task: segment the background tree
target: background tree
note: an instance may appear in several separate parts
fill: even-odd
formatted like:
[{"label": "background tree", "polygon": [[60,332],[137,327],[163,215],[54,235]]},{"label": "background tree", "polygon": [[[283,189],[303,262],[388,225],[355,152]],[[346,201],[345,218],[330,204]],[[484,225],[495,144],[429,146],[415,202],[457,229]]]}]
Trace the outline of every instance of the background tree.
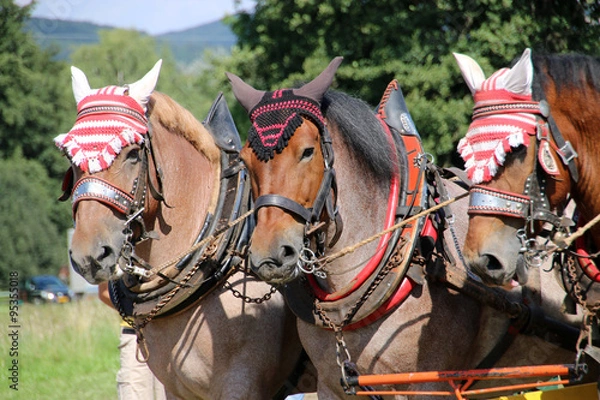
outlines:
[{"label": "background tree", "polygon": [[[214,89],[212,93],[206,91],[206,86],[202,87],[200,83],[206,79],[201,70],[191,74],[186,74],[179,70],[169,48],[164,46],[159,47],[154,38],[133,30],[113,29],[99,32],[100,40],[98,44],[80,46],[74,51],[71,57],[72,64],[84,71],[92,88],[97,88],[109,85],[122,85],[135,82],[144,76],[154,65],[159,59],[163,60],[160,74],[156,89],[170,96],[195,115],[200,121],[204,118],[217,93]],[[73,116],[76,109],[73,105]]]},{"label": "background tree", "polygon": [[0,186],[2,193],[0,204],[0,288],[7,289],[9,272],[16,270],[22,278],[41,273],[56,274],[61,266],[67,264],[67,229],[70,225],[70,208],[56,201],[56,183],[48,177],[47,172],[42,164],[34,160],[28,160],[17,152],[10,157],[0,160]]},{"label": "background tree", "polygon": [[0,158],[10,157],[18,148],[26,159],[35,159],[43,164],[53,177],[57,177],[64,172],[65,164],[61,163],[52,143],[52,138],[66,128],[65,124],[68,114],[67,101],[68,92],[64,89],[70,84],[68,75],[64,74],[67,65],[52,60],[52,53],[40,49],[30,35],[23,32],[23,25],[30,12],[30,6],[21,8],[9,0],[0,0],[0,75]]},{"label": "background tree", "polygon": [[364,0],[359,2],[351,0],[298,0],[283,2],[275,0],[257,0],[254,13],[243,13],[231,23],[239,39],[239,48],[231,60],[231,69],[257,88],[266,89],[291,85],[312,79],[335,56],[344,55],[344,61],[336,76],[337,88],[362,98],[375,106],[389,81],[395,77],[401,85],[417,127],[423,136],[425,148],[434,154],[438,164],[460,164],[455,155],[456,142],[465,134],[470,117],[472,101],[451,53],[456,52],[466,53],[476,58],[487,72],[507,65],[528,46],[535,52],[565,52],[576,51],[600,56],[600,4],[596,1],[526,0]]},{"label": "background tree", "polygon": [[52,53],[41,50],[30,36],[22,31],[24,20],[29,17],[30,7],[19,7],[10,0],[0,0],[0,98],[0,288],[5,290],[8,271],[18,270],[23,278],[32,274],[50,271],[57,272],[59,267],[65,264],[67,253],[66,230],[70,223],[70,206],[56,201],[60,188],[60,179],[68,164],[56,149],[51,139],[67,128],[68,116],[69,77],[65,64],[52,60]]}]

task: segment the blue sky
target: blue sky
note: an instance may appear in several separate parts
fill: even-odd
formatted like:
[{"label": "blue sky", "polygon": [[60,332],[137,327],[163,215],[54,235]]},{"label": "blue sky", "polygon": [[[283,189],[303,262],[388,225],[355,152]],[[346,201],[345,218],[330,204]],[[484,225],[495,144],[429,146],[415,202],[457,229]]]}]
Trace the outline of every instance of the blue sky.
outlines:
[{"label": "blue sky", "polygon": [[[181,30],[216,21],[240,9],[251,10],[254,5],[254,0],[241,0],[237,9],[235,5],[236,0],[38,0],[31,16],[47,18],[91,22],[99,24],[143,31],[152,35]],[[29,4],[32,0],[15,0],[17,4]]]}]

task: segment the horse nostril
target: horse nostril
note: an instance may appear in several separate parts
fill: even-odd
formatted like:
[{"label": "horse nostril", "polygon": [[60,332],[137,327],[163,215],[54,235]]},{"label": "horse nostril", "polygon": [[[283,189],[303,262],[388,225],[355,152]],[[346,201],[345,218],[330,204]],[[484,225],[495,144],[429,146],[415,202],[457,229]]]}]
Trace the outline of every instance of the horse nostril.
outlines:
[{"label": "horse nostril", "polygon": [[282,262],[282,264],[285,264],[290,262],[295,263],[297,259],[298,253],[294,247],[288,245],[284,245],[280,247],[279,257]]},{"label": "horse nostril", "polygon": [[501,270],[503,269],[502,265],[497,258],[491,255],[486,255],[481,258],[484,258],[487,262],[487,269],[492,271],[493,270]]},{"label": "horse nostril", "polygon": [[102,246],[100,250],[101,250],[99,255],[97,259],[97,261],[101,261],[113,255],[113,251],[111,247],[107,246]]}]

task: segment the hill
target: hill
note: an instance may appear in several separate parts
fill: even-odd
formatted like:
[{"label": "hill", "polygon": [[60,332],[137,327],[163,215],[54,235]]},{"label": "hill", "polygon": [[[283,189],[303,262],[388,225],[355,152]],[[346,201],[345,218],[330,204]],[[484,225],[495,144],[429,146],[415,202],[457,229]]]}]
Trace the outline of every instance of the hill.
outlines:
[{"label": "hill", "polygon": [[[216,21],[188,29],[154,36],[159,46],[165,45],[169,46],[178,64],[186,65],[201,57],[206,49],[228,54],[231,48],[236,42],[236,37],[227,25],[220,21]],[[70,21],[40,18],[31,18],[24,27],[27,31],[31,32],[38,43],[44,48],[53,47],[57,49],[57,59],[68,60],[72,51],[77,47],[86,44],[94,44],[99,42],[98,31],[106,29],[116,29],[111,26],[106,26],[85,22]]]},{"label": "hill", "polygon": [[216,21],[211,23],[205,24],[197,27],[175,32],[155,36],[157,42],[169,44],[175,58],[179,63],[188,64],[201,57],[205,50],[209,49],[218,52],[229,53],[231,48],[236,42],[237,38],[233,33],[230,28],[221,21]]}]

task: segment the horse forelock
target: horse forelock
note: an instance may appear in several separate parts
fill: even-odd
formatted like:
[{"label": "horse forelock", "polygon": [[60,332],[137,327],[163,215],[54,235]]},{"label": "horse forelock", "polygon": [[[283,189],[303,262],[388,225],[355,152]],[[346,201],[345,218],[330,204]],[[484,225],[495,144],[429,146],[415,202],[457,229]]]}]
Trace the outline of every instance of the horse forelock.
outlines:
[{"label": "horse forelock", "polygon": [[220,158],[220,152],[208,130],[188,111],[167,95],[155,91],[151,96],[148,106],[148,112],[151,124],[159,124],[171,132],[184,138],[194,146],[197,150],[203,154],[213,163],[219,162]]},{"label": "horse forelock", "polygon": [[366,102],[344,93],[330,89],[324,96],[321,107],[334,141],[336,132],[340,133],[341,138],[355,158],[360,163],[377,179],[385,184],[389,182],[397,168],[393,151],[381,123],[377,118],[373,110]]}]

